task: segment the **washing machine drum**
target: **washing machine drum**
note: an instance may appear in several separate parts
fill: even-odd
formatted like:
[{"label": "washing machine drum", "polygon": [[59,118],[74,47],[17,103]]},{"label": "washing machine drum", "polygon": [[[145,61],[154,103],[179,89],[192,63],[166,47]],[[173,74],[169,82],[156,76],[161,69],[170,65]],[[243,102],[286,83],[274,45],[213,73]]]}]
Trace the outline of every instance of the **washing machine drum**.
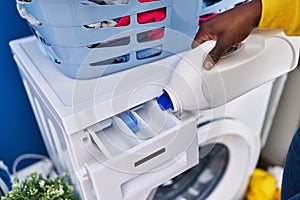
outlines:
[{"label": "washing machine drum", "polygon": [[221,144],[209,144],[200,148],[206,148],[212,150],[203,158],[199,158],[199,164],[169,181],[157,188],[154,195],[154,200],[175,200],[179,199],[192,200],[203,200],[207,198],[214,189],[221,179],[225,171],[228,164],[229,158],[229,150],[225,145]]},{"label": "washing machine drum", "polygon": [[168,181],[153,190],[151,194],[152,199],[157,200],[200,200],[209,199],[213,200],[220,199],[240,199],[242,196],[247,186],[248,181],[256,165],[259,155],[260,144],[258,135],[253,133],[246,125],[234,120],[226,120],[209,123],[198,129],[199,149],[199,163],[192,168]]}]

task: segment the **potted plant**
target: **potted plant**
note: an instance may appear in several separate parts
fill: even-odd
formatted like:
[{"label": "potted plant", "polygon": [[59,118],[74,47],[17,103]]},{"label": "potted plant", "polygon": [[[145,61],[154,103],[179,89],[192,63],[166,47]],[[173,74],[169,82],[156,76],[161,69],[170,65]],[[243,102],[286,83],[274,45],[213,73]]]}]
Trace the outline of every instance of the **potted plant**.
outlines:
[{"label": "potted plant", "polygon": [[12,189],[6,196],[2,197],[2,200],[79,200],[79,196],[75,192],[73,186],[69,185],[67,179],[68,178],[67,174],[53,178],[50,178],[50,174],[43,178],[43,175],[36,172],[32,172],[25,180],[21,181],[15,177],[13,180],[13,184]]}]

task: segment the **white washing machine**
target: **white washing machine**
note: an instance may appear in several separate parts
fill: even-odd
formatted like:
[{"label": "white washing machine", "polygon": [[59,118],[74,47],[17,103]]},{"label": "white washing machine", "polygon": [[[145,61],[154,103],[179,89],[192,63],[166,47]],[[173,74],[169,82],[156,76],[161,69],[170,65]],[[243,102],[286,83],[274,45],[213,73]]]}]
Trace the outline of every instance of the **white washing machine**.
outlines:
[{"label": "white washing machine", "polygon": [[[34,37],[30,37],[12,41],[10,45],[38,123],[49,154],[59,173],[66,171],[70,174],[71,180],[83,199],[120,200],[139,199],[176,199],[180,200],[201,199],[241,199],[249,178],[256,165],[260,151],[260,137],[272,87],[272,82],[267,83],[248,93],[218,108],[197,112],[185,112],[175,113],[161,111],[155,100],[160,94],[163,86],[167,84],[174,69],[181,57],[177,55],[155,62],[124,71],[98,78],[87,80],[77,80],[67,77],[54,67],[52,62],[40,52]],[[295,54],[285,60],[288,65],[294,65],[299,55]],[[274,66],[280,59],[285,59],[284,56],[270,61]],[[293,51],[297,48],[289,43],[288,40],[283,39]],[[278,55],[279,49],[274,49],[274,55]],[[254,63],[261,53],[260,51],[254,59]]]}]

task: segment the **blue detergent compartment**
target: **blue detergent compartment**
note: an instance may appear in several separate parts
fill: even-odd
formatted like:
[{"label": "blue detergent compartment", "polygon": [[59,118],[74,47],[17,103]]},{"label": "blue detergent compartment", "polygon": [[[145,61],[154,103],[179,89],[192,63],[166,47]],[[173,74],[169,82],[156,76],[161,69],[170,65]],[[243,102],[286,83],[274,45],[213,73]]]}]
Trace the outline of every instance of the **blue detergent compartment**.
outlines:
[{"label": "blue detergent compartment", "polygon": [[[198,28],[198,22],[199,16],[228,9],[242,0],[203,0],[159,0],[147,2],[139,2],[139,0],[128,0],[128,4],[106,5],[100,5],[101,0],[17,0],[20,6],[26,10],[26,12],[40,22],[40,25],[29,24],[38,39],[42,52],[48,56],[63,73],[70,77],[80,79],[88,79],[106,75],[158,60],[179,52],[190,49],[193,38]],[[125,16],[130,16],[130,22],[127,26],[98,28],[91,28],[89,25],[111,20],[120,19]],[[164,18],[156,22],[142,23],[138,23],[141,13],[158,11],[156,9],[163,9],[165,14]],[[160,36],[147,37],[154,33]]]}]

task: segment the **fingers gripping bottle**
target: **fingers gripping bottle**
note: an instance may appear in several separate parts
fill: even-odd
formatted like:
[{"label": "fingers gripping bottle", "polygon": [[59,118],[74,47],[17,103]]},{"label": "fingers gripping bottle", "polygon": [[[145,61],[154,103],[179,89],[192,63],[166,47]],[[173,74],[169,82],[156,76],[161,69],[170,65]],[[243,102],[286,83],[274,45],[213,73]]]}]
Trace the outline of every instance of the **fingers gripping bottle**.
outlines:
[{"label": "fingers gripping bottle", "polygon": [[239,49],[223,57],[215,66],[212,70],[207,71],[202,68],[202,64],[205,57],[213,47],[215,43],[210,41],[203,44],[196,48],[185,53],[180,61],[177,65],[170,79],[170,81],[165,87],[161,96],[158,97],[157,102],[162,110],[170,110],[175,111],[188,110],[192,111],[199,110],[203,110],[217,107],[223,105],[232,100],[263,84],[292,70],[297,66],[299,55],[299,47],[300,39],[296,37],[286,37],[282,32],[266,31],[257,31],[253,33],[244,41]]}]

